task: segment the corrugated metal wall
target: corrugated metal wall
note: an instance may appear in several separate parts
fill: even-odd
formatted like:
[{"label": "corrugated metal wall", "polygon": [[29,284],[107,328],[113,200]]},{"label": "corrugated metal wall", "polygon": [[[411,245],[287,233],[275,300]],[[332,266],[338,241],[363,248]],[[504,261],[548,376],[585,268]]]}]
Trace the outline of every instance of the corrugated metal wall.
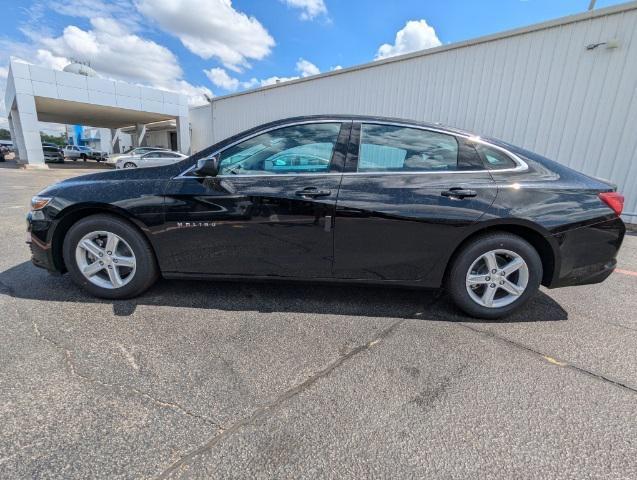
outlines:
[{"label": "corrugated metal wall", "polygon": [[[442,123],[462,128],[487,136],[493,136],[537,152],[592,175],[612,179],[627,197],[625,211],[637,213],[637,2],[552,22],[538,29],[534,27],[461,45],[443,47],[437,51],[351,69],[347,71],[246,93],[218,98],[213,101],[213,140],[217,141],[247,128],[272,120],[296,115],[328,113],[373,114]],[[604,45],[588,51],[586,45],[618,39],[619,48],[609,49]],[[637,222],[636,214],[625,219]]]},{"label": "corrugated metal wall", "polygon": [[210,104],[189,109],[189,116],[191,131],[191,150],[193,154],[211,145],[215,142],[213,135],[212,108]]}]

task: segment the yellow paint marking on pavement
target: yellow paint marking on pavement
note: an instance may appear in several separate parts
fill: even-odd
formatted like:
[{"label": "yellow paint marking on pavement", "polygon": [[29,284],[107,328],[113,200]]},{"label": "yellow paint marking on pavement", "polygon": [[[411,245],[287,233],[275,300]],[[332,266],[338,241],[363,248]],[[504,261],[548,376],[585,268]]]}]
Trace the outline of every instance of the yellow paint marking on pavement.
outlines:
[{"label": "yellow paint marking on pavement", "polygon": [[549,356],[546,356],[546,355],[542,357],[550,363],[555,364],[553,365],[564,366],[568,364],[561,362]]}]

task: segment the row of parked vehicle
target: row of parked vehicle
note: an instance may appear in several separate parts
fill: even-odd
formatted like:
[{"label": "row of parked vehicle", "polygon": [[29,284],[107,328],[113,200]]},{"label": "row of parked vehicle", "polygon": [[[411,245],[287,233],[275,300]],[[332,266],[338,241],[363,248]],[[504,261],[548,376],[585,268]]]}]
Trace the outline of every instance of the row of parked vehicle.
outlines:
[{"label": "row of parked vehicle", "polygon": [[57,145],[49,143],[43,143],[44,158],[46,163],[64,163],[65,159],[69,159],[74,161],[81,160],[83,161],[92,160],[114,164],[116,168],[139,168],[155,166],[166,165],[180,161],[188,157],[180,153],[161,148],[153,147],[138,147],[122,154],[110,154],[96,150],[86,146],[68,145],[62,148]]}]

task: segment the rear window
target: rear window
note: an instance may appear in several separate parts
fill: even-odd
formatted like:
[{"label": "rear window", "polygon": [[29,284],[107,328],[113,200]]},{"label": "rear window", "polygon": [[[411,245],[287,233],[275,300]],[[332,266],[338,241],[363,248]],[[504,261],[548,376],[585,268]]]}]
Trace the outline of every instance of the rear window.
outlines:
[{"label": "rear window", "polygon": [[454,136],[427,130],[391,125],[363,124],[361,135],[358,168],[358,172],[407,172],[430,171],[453,171],[458,169],[458,142]]},{"label": "rear window", "polygon": [[46,152],[52,153],[56,153],[59,151],[57,147],[45,146],[44,145],[43,150]]}]

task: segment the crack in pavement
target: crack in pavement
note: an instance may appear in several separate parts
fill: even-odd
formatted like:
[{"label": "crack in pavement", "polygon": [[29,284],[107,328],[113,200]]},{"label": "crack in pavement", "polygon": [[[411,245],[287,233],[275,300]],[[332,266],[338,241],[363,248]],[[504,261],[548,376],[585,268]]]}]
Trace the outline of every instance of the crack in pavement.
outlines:
[{"label": "crack in pavement", "polygon": [[37,337],[53,346],[57,349],[64,353],[66,365],[71,374],[84,380],[110,389],[118,389],[131,392],[146,399],[160,406],[177,410],[183,414],[202,421],[212,426],[216,427],[219,431],[224,431],[223,427],[211,419],[192,412],[177,403],[159,399],[134,387],[115,383],[110,383],[102,381],[79,372],[73,357],[73,352],[59,343],[46,336],[41,332],[37,323],[33,319],[32,324]]},{"label": "crack in pavement", "polygon": [[[79,378],[112,390],[117,389],[135,394],[146,399],[159,406],[176,410],[183,414],[201,421],[216,428],[222,433],[223,427],[211,419],[201,415],[192,412],[176,402],[171,402],[159,399],[149,394],[134,387],[120,384],[104,382],[79,372],[73,357],[73,351],[67,348],[60,343],[43,334],[35,320],[31,319],[32,327],[37,338],[46,342],[64,354],[65,362],[70,373]],[[4,290],[15,302],[16,295],[13,288],[5,283],[0,281],[0,289]],[[18,317],[26,320],[24,315],[16,305],[13,306]]]},{"label": "crack in pavement", "polygon": [[221,442],[226,438],[245,427],[262,419],[286,401],[307,390],[321,379],[326,377],[348,360],[361,353],[367,351],[387,337],[407,320],[403,319],[393,323],[371,340],[354,348],[347,353],[340,356],[321,370],[315,373],[303,382],[285,391],[270,403],[258,408],[250,415],[239,420],[220,433],[212,437],[201,446],[191,451],[169,466],[157,477],[158,480],[169,478],[182,467],[187,465],[194,459],[211,451],[213,447]]},{"label": "crack in pavement", "polygon": [[480,335],[491,338],[517,348],[541,357],[550,363],[558,366],[571,369],[575,371],[624,389],[637,393],[637,388],[621,381],[574,364],[561,360],[557,360],[552,356],[541,352],[521,343],[507,338],[490,331],[486,331],[473,327],[461,322],[449,322],[462,327]]}]

